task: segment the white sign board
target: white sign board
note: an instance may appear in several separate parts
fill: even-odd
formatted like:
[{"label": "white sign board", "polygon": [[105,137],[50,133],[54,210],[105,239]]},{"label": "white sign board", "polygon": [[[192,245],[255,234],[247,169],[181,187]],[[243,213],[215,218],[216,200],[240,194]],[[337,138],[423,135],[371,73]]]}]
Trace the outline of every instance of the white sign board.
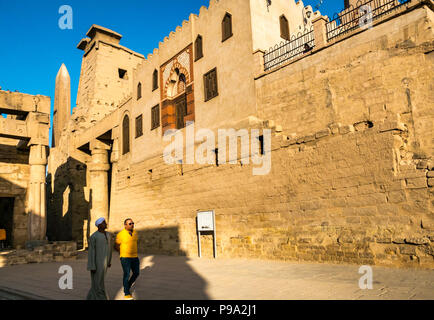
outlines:
[{"label": "white sign board", "polygon": [[209,211],[205,212],[198,212],[197,219],[197,223],[198,231],[214,231],[214,212],[212,211]]},{"label": "white sign board", "polygon": [[210,211],[201,211],[197,212],[197,225],[198,243],[199,257],[201,257],[201,244],[200,240],[201,232],[212,231],[213,233],[213,240],[214,258],[216,258],[217,254],[216,239],[215,218],[215,214],[212,210]]}]

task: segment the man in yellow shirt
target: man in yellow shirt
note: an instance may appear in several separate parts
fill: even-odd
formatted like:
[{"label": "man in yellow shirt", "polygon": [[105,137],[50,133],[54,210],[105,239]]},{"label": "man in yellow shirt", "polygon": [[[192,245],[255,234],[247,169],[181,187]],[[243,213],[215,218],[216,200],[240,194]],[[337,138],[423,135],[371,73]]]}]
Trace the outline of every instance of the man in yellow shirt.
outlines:
[{"label": "man in yellow shirt", "polygon": [[[117,235],[115,243],[115,249],[120,252],[120,257],[121,263],[123,270],[123,282],[125,298],[127,300],[131,300],[133,299],[130,291],[132,286],[136,280],[140,273],[140,261],[138,257],[137,243],[138,239],[137,233],[134,229],[134,223],[132,219],[129,218],[124,221],[124,229]],[[130,279],[131,270],[132,271],[132,275]]]}]

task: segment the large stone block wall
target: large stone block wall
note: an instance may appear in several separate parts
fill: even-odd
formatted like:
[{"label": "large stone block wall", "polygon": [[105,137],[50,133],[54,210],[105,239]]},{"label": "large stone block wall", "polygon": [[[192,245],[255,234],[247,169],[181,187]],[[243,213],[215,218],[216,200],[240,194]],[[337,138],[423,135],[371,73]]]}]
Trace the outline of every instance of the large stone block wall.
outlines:
[{"label": "large stone block wall", "polygon": [[[218,255],[225,257],[239,257],[418,267],[434,267],[433,159],[432,146],[433,101],[432,80],[433,69],[432,12],[424,6],[316,53],[311,56],[256,80],[259,118],[274,120],[264,122],[274,129],[271,174],[264,176],[253,176],[250,165],[167,166],[160,157],[133,164],[122,160],[114,165],[110,220],[110,228],[119,230],[126,217],[134,218],[141,236],[140,247],[144,252],[194,255],[198,253],[195,218],[197,210],[216,210]],[[203,238],[205,255],[211,256],[212,243],[209,236]]]},{"label": "large stone block wall", "polygon": [[[372,128],[356,131],[350,127],[325,131],[316,138],[307,142],[288,141],[280,135],[273,136],[272,171],[269,176],[252,176],[251,166],[231,165],[200,167],[185,167],[161,165],[162,159],[141,163],[116,173],[109,226],[114,229],[120,229],[125,218],[132,217],[141,236],[140,249],[147,253],[197,254],[197,242],[195,218],[197,210],[215,209],[216,214],[218,254],[224,257],[239,257],[361,263],[402,266],[423,266],[428,267],[433,265],[433,241],[432,188],[428,188],[427,167],[407,166],[396,173],[394,151],[402,133],[397,127],[387,122],[376,124]],[[209,256],[213,253],[211,238],[204,237],[204,253]],[[387,126],[390,130],[382,132]]]},{"label": "large stone block wall", "polygon": [[[140,237],[139,250],[146,253],[197,255],[196,214],[198,210],[216,210],[218,256],[366,264],[430,268],[434,267],[433,154],[433,53],[433,13],[428,7],[420,7],[332,45],[280,69],[263,74],[254,81],[255,96],[249,96],[246,110],[256,106],[257,113],[252,115],[264,120],[263,127],[272,129],[272,170],[267,176],[253,176],[251,165],[166,165],[161,156],[155,156],[161,147],[135,141],[129,154],[114,160],[111,180],[109,229],[116,232],[122,229],[124,218],[134,218]],[[85,237],[86,219],[91,202],[88,187],[89,174],[85,172],[86,156],[80,157],[66,147],[71,140],[70,133],[93,125],[80,103],[62,137],[63,147],[52,153],[50,172],[53,186],[51,199],[58,218],[66,223],[66,231],[72,229],[72,238],[77,241]],[[198,127],[220,125],[221,119],[209,116],[218,112],[231,118],[224,110],[232,106],[218,105],[217,99],[207,108],[207,123],[197,117]],[[92,69],[96,63],[89,55],[89,61],[83,64],[81,85],[101,85]],[[205,256],[212,256],[212,238],[207,235],[202,238],[202,249]],[[105,65],[114,66],[102,43],[101,56]],[[105,90],[103,85],[90,95],[81,99],[90,101]],[[120,96],[128,90],[120,86]],[[59,226],[53,221],[53,231]],[[134,153],[147,156],[135,157]]]},{"label": "large stone block wall", "polygon": [[394,115],[399,114],[410,130],[409,145],[412,151],[428,156],[433,156],[433,143],[434,133],[432,129],[434,100],[432,75],[434,71],[433,54],[433,31],[434,19],[433,10],[423,7],[394,18],[373,28],[334,44],[303,59],[274,72],[270,72],[256,81],[256,90],[258,101],[258,118],[274,120],[277,125],[281,125],[287,136],[309,134],[318,131],[332,123],[352,124],[358,122],[382,120],[390,114]]}]

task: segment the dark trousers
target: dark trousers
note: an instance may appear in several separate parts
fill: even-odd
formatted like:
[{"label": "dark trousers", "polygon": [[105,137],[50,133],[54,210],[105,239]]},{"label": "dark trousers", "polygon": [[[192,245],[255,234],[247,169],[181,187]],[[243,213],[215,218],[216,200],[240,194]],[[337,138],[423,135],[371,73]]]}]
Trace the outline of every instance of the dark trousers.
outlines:
[{"label": "dark trousers", "polygon": [[[140,273],[140,262],[139,258],[121,258],[121,263],[123,270],[123,278],[124,294],[127,295],[131,295],[130,290],[132,285],[136,280]],[[130,273],[132,270],[132,275],[130,279]]]}]

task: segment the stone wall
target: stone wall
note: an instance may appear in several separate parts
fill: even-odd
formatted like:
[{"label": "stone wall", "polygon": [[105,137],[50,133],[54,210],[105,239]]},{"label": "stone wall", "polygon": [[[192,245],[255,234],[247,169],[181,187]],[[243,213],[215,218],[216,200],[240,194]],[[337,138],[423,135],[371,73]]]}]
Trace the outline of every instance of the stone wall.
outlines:
[{"label": "stone wall", "polygon": [[[115,35],[103,35],[106,29],[94,25],[90,30],[96,30],[86,47],[79,47],[84,50],[77,99],[77,105],[73,110],[69,121],[63,129],[58,143],[55,148],[51,148],[48,164],[47,187],[48,226],[47,235],[50,240],[73,240],[77,242],[79,249],[86,246],[89,228],[88,224],[90,191],[88,187],[88,175],[86,161],[86,155],[74,150],[73,141],[74,133],[90,127],[118,108],[119,102],[132,93],[133,69],[143,60],[143,56],[120,45]],[[119,68],[127,71],[126,75],[122,80],[119,75]]]},{"label": "stone wall", "polygon": [[260,118],[273,120],[284,129],[287,136],[309,134],[322,129],[333,122],[347,124],[368,121],[376,122],[385,118],[390,114],[394,115],[399,114],[410,129],[409,146],[414,153],[432,156],[434,132],[432,128],[434,96],[432,92],[432,75],[434,71],[433,56],[433,34],[432,27],[434,18],[433,11],[425,6],[394,18],[373,28],[333,44],[281,69],[267,73],[256,81],[259,114]]},{"label": "stone wall", "polygon": [[[421,7],[324,49],[279,70],[265,74],[256,80],[258,118],[274,120],[263,123],[273,129],[272,172],[266,176],[253,176],[251,165],[166,166],[160,156],[137,163],[120,160],[113,168],[113,186],[110,213],[110,228],[120,229],[125,218],[133,218],[141,236],[140,248],[146,252],[197,255],[197,242],[195,218],[197,210],[215,209],[216,213],[218,256],[334,262],[414,267],[434,267],[433,169],[432,152],[433,95],[432,86],[433,60],[432,10]],[[204,237],[205,256],[211,256],[211,237]]]},{"label": "stone wall", "polygon": [[76,242],[65,242],[57,241],[59,242],[54,242],[41,246],[36,247],[32,250],[25,250],[21,249],[17,250],[0,252],[0,267],[4,267],[6,266],[36,263],[59,262],[76,260],[78,255]]},{"label": "stone wall", "polygon": [[[103,39],[100,38],[100,27],[96,26],[96,33],[95,37],[84,49],[79,86],[77,96],[77,106],[74,110],[72,118],[78,128],[86,128],[91,126],[115,110],[121,101],[130,95],[133,90],[133,69],[143,60],[143,56],[120,45],[118,39],[108,36]],[[119,68],[127,72],[122,79],[119,74]]]},{"label": "stone wall", "polygon": [[[243,59],[246,72],[242,77],[234,72],[232,56],[226,53],[222,58],[232,61],[225,64],[229,77],[218,77],[225,83],[217,98],[206,104],[197,102],[196,115],[196,128],[212,128],[229,127],[247,117],[258,119],[256,126],[272,130],[271,173],[264,176],[252,176],[252,166],[238,162],[232,165],[166,165],[161,155],[164,144],[155,131],[133,141],[131,151],[125,155],[119,155],[119,126],[124,112],[128,111],[133,117],[143,112],[145,122],[150,120],[148,111],[157,98],[155,94],[145,93],[141,100],[129,99],[109,116],[99,121],[82,135],[94,140],[109,130],[113,143],[110,158],[112,162],[109,223],[110,231],[116,232],[122,229],[125,218],[134,218],[139,235],[141,252],[157,254],[197,255],[196,214],[198,210],[216,210],[217,256],[383,265],[399,267],[434,267],[433,156],[433,107],[433,12],[428,6],[418,6],[360,33],[356,32],[312,51],[306,56],[275,70],[253,76],[254,66],[250,69],[245,66],[249,61],[258,61],[243,51],[236,59]],[[87,184],[89,173],[84,165],[91,157],[64,147],[59,155],[63,162],[54,161],[51,172],[61,167],[60,177],[74,183],[75,174],[80,172],[79,184],[71,188],[84,195],[73,205],[84,204],[72,217],[78,217],[77,231],[92,203]],[[133,96],[139,80],[148,91],[151,73],[158,64],[156,50],[150,64],[142,63],[134,73]],[[72,133],[90,126],[88,118],[77,116],[84,109],[80,107],[64,134],[65,143],[73,140]],[[199,78],[215,64],[212,60],[202,60],[194,68]],[[212,237],[206,234],[203,238],[202,247],[204,256],[212,257]],[[181,38],[178,32],[165,46],[181,47]],[[196,101],[202,101],[203,88],[199,81],[195,85]],[[65,198],[65,186],[55,197],[58,209]],[[226,10],[223,2],[212,8],[221,16]],[[247,121],[239,128],[252,129],[255,121]],[[228,47],[230,52],[242,52],[231,43]],[[168,59],[178,52],[165,51]],[[202,17],[212,15],[202,8]],[[247,7],[239,7],[240,12],[247,12]],[[206,53],[211,47],[204,46]]]},{"label": "stone wall", "polygon": [[[352,126],[324,130],[316,136],[291,140],[283,139],[281,135],[274,136],[272,157],[273,163],[271,174],[263,177],[251,175],[250,166],[229,165],[202,167],[169,167],[162,165],[162,158],[134,166],[128,171],[117,173],[110,218],[110,227],[120,229],[125,218],[132,217],[142,237],[140,246],[143,251],[177,254],[181,252],[190,255],[197,255],[197,243],[195,218],[197,209],[214,209],[216,213],[218,256],[342,262],[379,264],[400,266],[405,265],[433,266],[433,218],[429,211],[431,188],[427,188],[427,167],[406,166],[398,175],[394,171],[394,149],[401,130],[386,122],[364,130],[355,131]],[[204,237],[204,255],[212,256],[211,238]],[[179,229],[178,234],[171,235],[172,229]],[[150,229],[155,230],[150,237],[146,236]],[[387,125],[390,130],[382,132]],[[148,172],[152,167],[152,177]]]}]

